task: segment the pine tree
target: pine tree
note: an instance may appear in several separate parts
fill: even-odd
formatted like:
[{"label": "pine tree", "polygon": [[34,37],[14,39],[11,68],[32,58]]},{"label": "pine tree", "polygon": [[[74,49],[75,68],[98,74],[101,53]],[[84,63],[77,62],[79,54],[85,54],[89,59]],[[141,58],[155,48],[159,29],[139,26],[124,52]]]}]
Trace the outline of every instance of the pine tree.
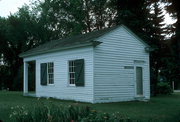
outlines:
[{"label": "pine tree", "polygon": [[151,22],[148,18],[150,11],[149,6],[149,2],[148,4],[147,0],[138,0],[134,1],[130,0],[110,0],[111,9],[116,11],[116,15],[115,20],[114,19],[116,25],[123,24],[127,25],[132,30],[144,40],[148,42],[150,39],[151,41],[151,36],[149,35],[153,35],[151,33]]},{"label": "pine tree", "polygon": [[174,33],[175,31],[175,34],[172,34],[171,38],[170,39],[169,41],[168,39],[168,44],[167,46],[169,47],[168,51],[169,49],[168,55],[169,53],[169,58],[168,56],[166,60],[167,64],[167,68],[166,69],[168,70],[166,74],[169,75],[170,79],[169,80],[177,82],[180,82],[180,51],[180,11],[179,7],[180,5],[180,1],[176,0],[160,0],[166,3],[166,9],[168,13],[169,13],[172,18],[178,20],[172,25],[171,26],[171,33]]},{"label": "pine tree", "polygon": [[177,20],[175,24],[174,22],[174,26],[176,27],[175,32],[175,36],[172,41],[174,41],[172,45],[173,47],[174,45],[174,51],[176,52],[174,52],[176,56],[176,57],[178,60],[179,63],[180,61],[180,11],[179,7],[180,5],[180,1],[176,0],[161,0],[164,1],[167,3],[168,3],[166,7],[167,13],[168,11],[172,18]]},{"label": "pine tree", "polygon": [[151,8],[151,13],[149,15],[149,19],[150,19],[152,24],[151,33],[152,40],[150,42],[151,46],[155,49],[154,51],[150,53],[150,57],[151,73],[151,84],[153,87],[153,91],[152,89],[153,95],[156,95],[157,89],[158,77],[160,69],[162,69],[163,64],[162,59],[164,56],[164,48],[163,50],[164,44],[164,35],[163,35],[165,30],[164,25],[165,27],[164,21],[164,17],[162,9],[160,6],[161,2],[160,4],[159,0],[152,0],[154,1],[150,1]]},{"label": "pine tree", "polygon": [[151,14],[152,16],[153,30],[154,28],[153,38],[160,40],[158,41],[163,41],[164,39],[164,35],[162,35],[166,32],[164,32],[165,30],[164,26],[166,25],[162,22],[164,22],[164,16],[163,11],[161,6],[160,8],[160,4],[162,4],[157,0],[156,1],[152,3],[153,13]]}]

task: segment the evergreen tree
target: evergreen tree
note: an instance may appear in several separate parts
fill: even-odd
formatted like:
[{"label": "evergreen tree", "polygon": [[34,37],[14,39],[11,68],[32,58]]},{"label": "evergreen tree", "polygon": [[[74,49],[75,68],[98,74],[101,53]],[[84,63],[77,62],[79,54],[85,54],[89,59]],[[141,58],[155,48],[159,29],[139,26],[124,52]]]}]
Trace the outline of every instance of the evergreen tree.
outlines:
[{"label": "evergreen tree", "polygon": [[[130,0],[68,0],[64,1],[60,0],[46,0],[42,1],[36,1],[30,6],[25,6],[20,9],[16,14],[10,16],[6,19],[0,18],[0,30],[1,44],[0,46],[1,50],[0,55],[3,54],[6,63],[9,69],[10,77],[18,77],[17,71],[22,65],[22,59],[18,58],[19,53],[23,52],[36,46],[47,41],[53,40],[65,37],[70,35],[74,35],[82,33],[86,33],[90,32],[94,30],[98,30],[116,25],[123,24],[127,25],[131,29],[144,40],[150,44],[156,50],[151,53],[151,69],[154,83],[156,87],[157,82],[158,70],[166,70],[166,76],[169,69],[171,71],[171,78],[168,80],[172,80],[173,74],[177,74],[177,72],[172,72],[178,67],[170,69],[171,66],[175,67],[178,61],[175,63],[174,59],[178,59],[178,50],[177,46],[179,43],[179,26],[180,26],[179,22],[180,16],[178,7],[179,3],[175,0],[166,0],[170,3],[173,3],[168,7],[168,11],[179,21],[173,26],[176,26],[176,36],[175,41],[171,44],[175,47],[173,49],[173,62],[170,56],[165,56],[169,54],[167,50],[168,48],[164,49],[164,37],[163,35],[164,31],[162,21],[163,23],[163,17],[161,8],[159,0],[138,0],[134,1]],[[17,83],[13,86],[22,86]],[[168,59],[167,63],[163,62]],[[14,81],[17,82],[18,78]],[[22,82],[22,78],[20,78]]]},{"label": "evergreen tree", "polygon": [[169,13],[171,16],[172,17],[177,20],[175,24],[173,25],[176,27],[175,34],[176,32],[175,37],[174,39],[173,37],[173,47],[178,60],[180,63],[180,11],[179,7],[180,5],[180,1],[176,0],[161,0],[166,2],[168,3],[166,7],[166,9]]},{"label": "evergreen tree", "polygon": [[151,41],[152,39],[151,35],[153,34],[152,31],[152,23],[150,19],[149,19],[151,4],[149,1],[150,0],[138,0],[134,1],[128,0],[110,0],[111,9],[115,11],[116,11],[115,19],[115,23],[116,25],[120,24],[124,24],[128,26],[132,30],[139,36],[144,40],[149,43],[150,39]]},{"label": "evergreen tree", "polygon": [[154,51],[150,53],[150,57],[151,73],[151,86],[154,88],[152,89],[153,95],[156,95],[157,87],[159,72],[159,71],[163,72],[159,69],[162,69],[163,65],[162,59],[165,57],[164,48],[164,39],[165,27],[164,29],[165,24],[163,23],[164,21],[164,17],[162,9],[160,6],[161,2],[160,4],[159,0],[152,0],[154,1],[150,1],[151,9],[151,14],[149,14],[149,19],[150,19],[152,24],[151,33],[152,40],[150,42],[151,46],[155,49]]},{"label": "evergreen tree", "polygon": [[163,11],[162,7],[160,7],[161,2],[160,4],[159,0],[154,0],[156,1],[152,2],[152,6],[153,12],[151,15],[152,16],[152,20],[154,32],[152,36],[154,37],[152,38],[155,38],[159,40],[159,42],[165,41],[164,40],[165,29],[164,26],[165,26],[164,22],[164,18]]},{"label": "evergreen tree", "polygon": [[[180,51],[180,11],[179,7],[180,5],[180,1],[176,0],[161,0],[166,3],[166,9],[168,13],[169,13],[172,18],[177,20],[171,27],[171,35],[172,35],[170,40],[168,40],[167,46],[169,47],[168,51],[169,49],[168,55],[169,55],[166,60],[167,64],[168,64],[166,70],[168,71],[166,72],[169,76],[171,81],[180,82]],[[175,33],[175,34],[172,33],[176,32]]]}]

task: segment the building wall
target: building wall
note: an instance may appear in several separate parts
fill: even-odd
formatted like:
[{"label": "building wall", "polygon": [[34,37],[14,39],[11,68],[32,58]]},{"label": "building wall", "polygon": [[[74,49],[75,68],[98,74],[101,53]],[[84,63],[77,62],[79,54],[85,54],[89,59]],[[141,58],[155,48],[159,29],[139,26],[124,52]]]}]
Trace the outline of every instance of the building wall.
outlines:
[{"label": "building wall", "polygon": [[[79,48],[52,53],[44,54],[32,57],[26,58],[25,57],[24,61],[30,61],[35,60],[36,62],[36,96],[41,97],[52,97],[61,99],[72,100],[88,102],[93,102],[93,47],[86,47],[82,48],[83,47]],[[71,60],[75,60],[78,59],[84,59],[85,63],[85,86],[83,87],[68,86],[68,61]],[[40,64],[42,63],[46,63],[49,62],[54,62],[54,85],[50,85],[44,86],[40,85]]]},{"label": "building wall", "polygon": [[[144,84],[143,82],[144,99],[149,99],[150,97],[150,91],[149,70],[149,54],[145,52],[144,48],[147,47],[141,42],[131,33],[124,27],[123,26],[118,28],[98,39],[96,40],[104,43],[101,43],[101,44],[94,48],[94,102],[109,102],[126,101],[133,100],[137,97],[136,95],[135,88],[136,84],[135,79],[135,65],[139,65],[143,67],[143,78]],[[124,68],[124,66],[132,67],[128,69]]]},{"label": "building wall", "polygon": [[[94,103],[103,102],[107,102],[128,101],[137,99],[136,93],[135,70],[134,66],[139,66],[143,67],[143,87],[144,99],[150,99],[150,92],[149,59],[149,55],[144,49],[146,46],[141,42],[133,35],[122,26],[96,40],[99,41],[104,42],[94,48],[90,47],[79,48],[52,53],[49,53],[31,57],[28,57],[24,59],[25,62],[35,60],[36,62],[36,96],[41,97],[53,97],[61,99],[81,101]],[[68,61],[71,60],[82,59],[82,57],[85,61],[85,87],[74,87],[68,85]],[[48,62],[54,62],[54,85],[42,86],[40,84],[40,64]],[[125,67],[132,67],[126,69]]]}]

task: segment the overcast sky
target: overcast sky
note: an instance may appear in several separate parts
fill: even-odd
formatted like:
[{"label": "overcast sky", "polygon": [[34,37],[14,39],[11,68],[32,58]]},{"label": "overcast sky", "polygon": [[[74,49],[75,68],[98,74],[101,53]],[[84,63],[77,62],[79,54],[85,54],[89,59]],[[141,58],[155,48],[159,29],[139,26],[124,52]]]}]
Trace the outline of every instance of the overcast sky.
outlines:
[{"label": "overcast sky", "polygon": [[[24,4],[29,4],[30,2],[29,1],[31,0],[0,0],[0,16],[2,17],[6,17],[12,13],[12,14],[18,11],[18,8],[22,6]],[[165,23],[167,24],[171,24],[175,22],[173,21],[172,20],[167,13],[165,16]]]},{"label": "overcast sky", "polygon": [[4,17],[8,17],[6,16],[10,15],[10,11],[12,13],[14,13],[18,11],[18,7],[22,7],[21,6],[26,3],[27,4],[31,3],[28,1],[30,0],[0,0],[0,16]]}]

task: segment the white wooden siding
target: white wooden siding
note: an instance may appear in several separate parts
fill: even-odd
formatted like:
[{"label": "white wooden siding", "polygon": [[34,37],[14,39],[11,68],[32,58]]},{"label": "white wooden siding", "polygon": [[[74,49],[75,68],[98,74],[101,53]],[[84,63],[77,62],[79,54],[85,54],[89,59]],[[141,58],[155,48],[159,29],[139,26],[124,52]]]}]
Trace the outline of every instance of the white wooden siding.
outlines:
[{"label": "white wooden siding", "polygon": [[135,65],[134,60],[140,60],[145,62],[142,64],[143,68],[144,91],[144,95],[145,99],[149,99],[150,97],[149,71],[149,54],[144,51],[145,45],[130,33],[122,26],[96,40],[103,42],[95,48],[94,49],[94,102],[110,102],[125,101],[134,100],[135,98],[135,88],[134,69],[124,69],[124,66],[133,66]]},{"label": "white wooden siding", "polygon": [[[58,52],[45,54],[27,58],[24,59],[24,61],[28,61],[35,60],[36,62],[36,96],[39,97],[52,97],[61,99],[72,100],[88,102],[93,102],[93,47],[86,47],[82,48],[83,47],[76,49],[66,50]],[[68,75],[68,61],[71,60],[75,60],[78,59],[84,59],[85,63],[85,86],[83,87],[79,87],[69,86],[68,84],[69,80]],[[47,62],[54,62],[54,85],[41,86],[40,83],[40,65],[41,63],[45,63]]]},{"label": "white wooden siding", "polygon": [[[143,88],[145,100],[150,98],[149,65],[149,54],[144,51],[145,45],[130,33],[122,26],[98,39],[96,40],[99,41],[104,42],[94,48],[92,47],[84,47],[56,52],[39,55],[38,56],[28,57],[24,59],[25,62],[35,60],[36,62],[36,96],[41,97],[53,97],[61,99],[81,101],[94,103],[103,102],[109,102],[126,101],[135,100],[136,95],[135,92],[135,69],[125,69],[124,66],[133,66],[139,65],[143,67]],[[78,59],[85,59],[85,87],[78,87],[68,86],[69,79],[68,78],[68,60],[75,60]],[[40,64],[48,62],[54,62],[54,85],[40,86]],[[143,61],[145,62],[138,63],[136,61]]]}]

